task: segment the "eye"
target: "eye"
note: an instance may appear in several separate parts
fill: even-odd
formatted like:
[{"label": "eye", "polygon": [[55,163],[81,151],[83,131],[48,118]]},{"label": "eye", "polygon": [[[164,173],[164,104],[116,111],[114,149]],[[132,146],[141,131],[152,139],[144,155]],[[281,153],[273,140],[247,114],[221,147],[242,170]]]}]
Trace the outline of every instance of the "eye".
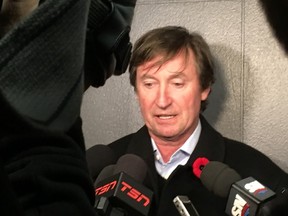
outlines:
[{"label": "eye", "polygon": [[178,87],[185,85],[183,84],[185,83],[175,82],[174,85]]},{"label": "eye", "polygon": [[147,88],[153,88],[151,87],[155,86],[155,82],[151,81],[144,81],[143,85]]},{"label": "eye", "polygon": [[148,87],[152,87],[153,83],[144,83],[144,86]]},{"label": "eye", "polygon": [[172,84],[174,86],[178,88],[179,88],[183,87],[185,83],[182,81],[173,81]]}]

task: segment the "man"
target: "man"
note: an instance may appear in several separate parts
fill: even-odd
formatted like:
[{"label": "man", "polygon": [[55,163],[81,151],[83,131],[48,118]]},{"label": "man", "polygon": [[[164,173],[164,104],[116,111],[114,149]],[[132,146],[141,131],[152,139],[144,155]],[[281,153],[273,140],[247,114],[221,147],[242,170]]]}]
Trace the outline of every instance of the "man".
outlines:
[{"label": "man", "polygon": [[218,216],[225,215],[226,200],[213,194],[206,189],[192,171],[192,164],[198,157],[205,157],[212,161],[219,161],[226,164],[239,173],[243,179],[251,176],[277,193],[280,193],[283,188],[288,186],[288,175],[278,167],[265,155],[247,145],[224,137],[214,129],[210,125],[201,114],[206,108],[208,98],[214,79],[214,69],[212,57],[208,45],[199,34],[189,32],[185,28],[174,26],[169,26],[151,30],[138,39],[134,46],[129,70],[130,74],[130,81],[135,90],[140,106],[145,125],[137,132],[126,136],[114,142],[109,145],[119,157],[125,154],[131,153],[140,156],[147,164],[149,172],[143,183],[154,192],[153,205],[149,215],[157,216],[170,215],[179,215],[173,203],[173,199],[178,195],[186,195],[193,203],[200,215]]}]

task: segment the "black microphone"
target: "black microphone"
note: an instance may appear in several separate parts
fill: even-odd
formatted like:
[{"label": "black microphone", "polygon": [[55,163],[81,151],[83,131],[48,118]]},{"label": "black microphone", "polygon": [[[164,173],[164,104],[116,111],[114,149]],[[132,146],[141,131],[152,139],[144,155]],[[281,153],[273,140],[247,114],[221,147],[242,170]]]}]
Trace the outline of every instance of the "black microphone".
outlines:
[{"label": "black microphone", "polygon": [[[103,177],[106,175],[112,174],[112,175],[102,180],[97,178],[97,182],[95,186],[95,193],[96,201],[99,206],[99,202],[103,206],[110,205],[114,209],[118,209],[124,212],[122,215],[130,216],[138,216],[142,215],[147,216],[150,209],[153,192],[149,189],[142,185],[147,172],[147,166],[145,162],[139,157],[135,155],[131,154],[126,154],[119,158],[116,164],[113,168],[104,168],[108,170],[103,170]],[[107,215],[113,215],[108,211]]]},{"label": "black microphone", "polygon": [[114,174],[117,174],[121,172],[124,172],[132,177],[132,178],[140,183],[142,183],[144,180],[146,176],[147,172],[147,166],[143,159],[136,155],[132,154],[126,154],[119,158],[115,167]]},{"label": "black microphone", "polygon": [[105,145],[95,145],[90,148],[86,150],[86,159],[89,171],[93,181],[96,179],[103,168],[109,165],[114,164],[116,163],[117,159],[115,155],[115,154],[111,148]]},{"label": "black microphone", "polygon": [[[125,216],[125,212],[122,209],[116,208],[113,207],[108,198],[103,196],[104,197],[102,197],[95,199],[95,201],[94,208],[99,215],[104,216]],[[111,176],[114,174],[115,164],[113,164],[105,167],[99,174],[94,184],[95,188],[97,188],[96,187],[100,181],[102,181]]]},{"label": "black microphone", "polygon": [[96,187],[100,181],[102,181],[111,176],[114,174],[115,166],[115,164],[110,164],[112,165],[109,165],[102,169],[102,170],[99,174],[97,178],[94,183],[94,187]]},{"label": "black microphone", "polygon": [[[229,215],[236,216],[256,216],[260,208],[266,203],[270,200],[275,197],[276,193],[266,187],[252,177],[250,177],[243,179],[241,177],[236,171],[232,169],[227,165],[223,163],[216,161],[211,161],[206,164],[203,167],[200,174],[200,179],[202,183],[208,190],[212,192],[216,195],[224,198],[228,198],[225,212]],[[198,174],[200,167],[194,166],[194,164],[198,164],[196,159],[193,165],[193,172]]]}]

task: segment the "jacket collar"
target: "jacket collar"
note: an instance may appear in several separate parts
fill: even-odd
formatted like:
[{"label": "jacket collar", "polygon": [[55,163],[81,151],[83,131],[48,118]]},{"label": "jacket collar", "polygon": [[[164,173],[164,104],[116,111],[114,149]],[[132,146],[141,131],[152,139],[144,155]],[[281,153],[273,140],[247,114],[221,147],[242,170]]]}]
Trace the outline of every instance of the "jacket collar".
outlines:
[{"label": "jacket collar", "polygon": [[[199,140],[190,158],[188,163],[193,161],[200,157],[205,157],[212,161],[219,161],[223,162],[225,155],[225,146],[223,136],[219,133],[213,128],[211,126],[204,117],[200,114],[200,119],[202,127],[202,130],[200,135]],[[148,163],[149,169],[152,163],[154,168],[154,158],[153,149],[150,136],[149,135],[147,127],[143,126],[140,130],[135,133],[128,146],[127,153],[132,153],[137,155],[144,159]]]},{"label": "jacket collar", "polygon": [[202,126],[202,130],[200,135],[199,140],[187,164],[192,164],[197,158],[202,157],[206,157],[208,160],[213,161],[219,161],[223,162],[224,161],[225,153],[225,145],[224,141],[223,136],[219,133],[213,128],[211,126],[207,121],[202,115],[200,115],[200,119]]},{"label": "jacket collar", "polygon": [[[211,161],[219,161],[223,162],[225,155],[225,147],[224,140],[221,134],[211,127],[204,117],[201,114],[200,119],[202,126],[202,130],[200,135],[199,140],[194,150],[185,167],[191,167],[193,163],[197,158],[201,157],[205,157]],[[145,180],[144,184],[149,187],[154,189],[154,194],[157,201],[159,197],[158,188],[158,174],[155,167],[154,156],[153,149],[150,136],[149,135],[147,127],[143,126],[141,129],[134,134],[128,146],[127,153],[131,153],[137,155],[143,159],[146,163],[148,168],[148,174]]]}]

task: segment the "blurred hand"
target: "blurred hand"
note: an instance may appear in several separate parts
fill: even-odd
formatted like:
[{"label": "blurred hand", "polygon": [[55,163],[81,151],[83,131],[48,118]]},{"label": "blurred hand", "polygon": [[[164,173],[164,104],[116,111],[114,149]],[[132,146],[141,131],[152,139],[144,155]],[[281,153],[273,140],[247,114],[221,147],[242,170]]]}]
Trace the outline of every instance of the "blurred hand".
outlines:
[{"label": "blurred hand", "polygon": [[2,36],[15,26],[19,21],[23,19],[28,15],[36,8],[38,7],[39,1],[40,0],[3,0],[3,1],[0,13],[0,37]]}]

